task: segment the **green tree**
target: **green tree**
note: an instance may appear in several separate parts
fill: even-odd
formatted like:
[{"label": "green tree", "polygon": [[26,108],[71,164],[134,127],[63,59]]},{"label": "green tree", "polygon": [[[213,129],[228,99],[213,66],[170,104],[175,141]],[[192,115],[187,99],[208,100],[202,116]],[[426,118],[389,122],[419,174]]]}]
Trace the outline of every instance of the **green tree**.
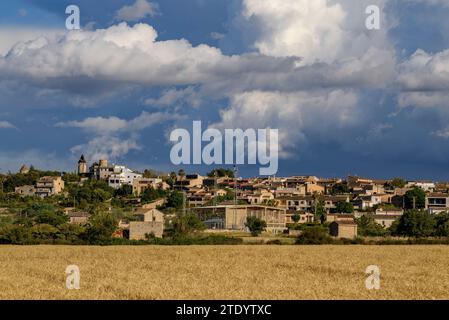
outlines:
[{"label": "green tree", "polygon": [[192,213],[187,213],[189,214],[178,214],[176,218],[173,223],[173,228],[175,232],[175,235],[186,235],[194,233],[198,231],[203,231],[206,227],[202,221],[198,218],[198,216]]},{"label": "green tree", "polygon": [[266,230],[267,224],[265,221],[254,216],[248,216],[245,225],[250,231],[253,236],[257,236]]},{"label": "green tree", "polygon": [[99,242],[106,241],[111,239],[112,235],[117,229],[117,220],[112,214],[108,212],[101,211],[97,212],[90,217],[88,226],[87,231],[87,235],[89,242],[94,243]]},{"label": "green tree", "polygon": [[162,198],[166,197],[167,193],[167,192],[161,189],[146,188],[141,194],[141,201],[144,203],[148,203],[156,200]]},{"label": "green tree", "polygon": [[340,201],[336,203],[336,212],[339,213],[343,213],[350,214],[354,212],[354,208],[352,204],[353,203],[348,202]]},{"label": "green tree", "polygon": [[62,178],[65,183],[78,182],[80,181],[80,178],[78,174],[76,173],[64,173],[62,177]]},{"label": "green tree", "polygon": [[404,204],[406,209],[423,209],[425,206],[425,191],[420,188],[416,187],[411,190],[407,191],[404,196]]},{"label": "green tree", "polygon": [[435,230],[436,222],[433,216],[428,213],[428,212],[420,210],[407,210],[400,218],[397,224],[393,225],[392,231],[397,235],[403,236],[418,237],[425,237],[432,236]]},{"label": "green tree", "polygon": [[405,180],[401,178],[393,178],[389,184],[389,186],[390,186],[394,188],[404,188],[406,184]]},{"label": "green tree", "polygon": [[53,226],[57,226],[65,223],[69,220],[67,215],[58,207],[52,204],[46,203],[35,203],[23,210],[21,215],[32,219],[35,223],[40,224],[47,224]]},{"label": "green tree", "polygon": [[358,234],[361,236],[384,236],[387,234],[387,230],[381,225],[375,222],[374,218],[372,216],[364,215],[359,218],[355,219],[358,227]]},{"label": "green tree", "polygon": [[166,207],[172,208],[179,209],[183,207],[184,200],[184,196],[183,193],[176,191],[172,191],[167,198]]},{"label": "green tree", "polygon": [[292,219],[294,223],[298,223],[300,220],[300,215],[296,212],[292,215]]},{"label": "green tree", "polygon": [[158,175],[157,174],[154,170],[150,169],[145,169],[143,173],[143,177],[146,178],[156,178]]},{"label": "green tree", "polygon": [[115,191],[114,189],[110,187],[106,181],[98,180],[91,180],[83,182],[82,186],[75,185],[69,186],[69,199],[75,199],[77,207],[83,209],[87,209],[88,206],[96,206],[100,203],[105,201],[111,199]]},{"label": "green tree", "polygon": [[31,243],[32,239],[30,228],[26,226],[15,224],[8,224],[0,227],[0,243],[5,244],[26,244]]},{"label": "green tree", "polygon": [[74,243],[81,242],[84,237],[85,239],[86,227],[87,226],[76,224],[67,223],[59,226],[58,227],[60,233],[63,239],[70,242],[70,243]]},{"label": "green tree", "polygon": [[435,236],[444,237],[449,237],[449,213],[447,212],[443,212],[438,214],[434,217],[435,221]]},{"label": "green tree", "polygon": [[169,176],[166,181],[171,187],[173,187],[176,181],[177,177],[176,173],[173,170],[169,175]]},{"label": "green tree", "polygon": [[114,196],[128,197],[133,195],[133,188],[131,185],[125,184],[124,184],[114,192]]},{"label": "green tree", "polygon": [[326,221],[327,213],[325,206],[324,200],[320,197],[317,197],[315,200],[316,205],[314,211],[314,221],[324,223],[322,222]]},{"label": "green tree", "polygon": [[330,243],[332,242],[332,238],[330,237],[328,228],[321,225],[315,225],[313,226],[309,226],[305,227],[299,236],[296,242],[298,244],[323,244]]},{"label": "green tree", "polygon": [[332,189],[331,193],[335,195],[336,194],[345,194],[349,193],[349,189],[346,183],[338,183],[333,186]]},{"label": "green tree", "polygon": [[38,241],[41,240],[47,240],[52,241],[58,238],[58,235],[60,235],[58,228],[54,227],[53,225],[47,224],[37,224],[30,228],[31,235],[33,239]]},{"label": "green tree", "polygon": [[234,178],[234,172],[232,169],[218,168],[219,169],[215,169],[208,173],[207,174],[208,177],[225,177]]}]

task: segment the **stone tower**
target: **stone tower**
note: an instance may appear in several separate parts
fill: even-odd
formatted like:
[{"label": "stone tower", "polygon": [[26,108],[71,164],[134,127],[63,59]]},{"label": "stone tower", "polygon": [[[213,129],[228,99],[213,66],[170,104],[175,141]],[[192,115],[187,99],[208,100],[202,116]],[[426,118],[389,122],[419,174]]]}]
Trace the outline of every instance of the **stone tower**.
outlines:
[{"label": "stone tower", "polygon": [[30,169],[24,164],[24,166],[23,164],[19,171],[21,174],[25,174],[29,173]]},{"label": "stone tower", "polygon": [[86,163],[84,156],[85,155],[81,155],[80,160],[78,162],[78,174],[80,175],[84,175],[88,173],[87,161]]}]

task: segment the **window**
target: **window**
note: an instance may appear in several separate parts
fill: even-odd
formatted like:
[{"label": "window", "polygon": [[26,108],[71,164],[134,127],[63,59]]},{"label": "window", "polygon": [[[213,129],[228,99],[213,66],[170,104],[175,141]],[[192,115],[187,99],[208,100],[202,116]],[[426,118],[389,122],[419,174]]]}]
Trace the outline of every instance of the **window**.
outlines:
[{"label": "window", "polygon": [[444,198],[430,198],[429,200],[429,204],[436,205],[446,205],[446,199]]}]

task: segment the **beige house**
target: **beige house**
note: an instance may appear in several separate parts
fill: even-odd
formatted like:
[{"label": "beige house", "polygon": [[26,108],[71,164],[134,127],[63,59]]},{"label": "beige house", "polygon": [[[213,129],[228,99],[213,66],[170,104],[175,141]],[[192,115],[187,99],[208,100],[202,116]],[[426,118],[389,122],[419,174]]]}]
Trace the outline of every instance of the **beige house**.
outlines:
[{"label": "beige house", "polygon": [[352,201],[353,205],[357,208],[361,210],[366,210],[366,209],[374,207],[374,206],[382,203],[382,197],[379,195],[368,195],[366,196],[360,196]]},{"label": "beige house", "polygon": [[382,214],[374,214],[376,215],[371,215],[374,219],[375,222],[381,225],[386,228],[389,228],[393,223],[395,221],[401,217],[401,215]]},{"label": "beige house", "polygon": [[273,193],[268,190],[264,189],[262,189],[248,196],[248,202],[253,205],[258,205],[263,204],[270,200],[272,200],[275,198],[274,197]]},{"label": "beige house", "polygon": [[429,210],[430,213],[439,213],[445,211],[449,211],[449,194],[445,193],[430,193],[426,195],[425,202],[425,208]]},{"label": "beige house", "polygon": [[291,224],[296,223],[293,221],[293,217],[296,213],[297,214],[299,215],[299,219],[298,223],[301,224],[303,224],[310,223],[314,221],[314,215],[313,213],[301,212],[297,213],[293,212],[289,211],[291,212],[286,213],[286,224]]},{"label": "beige house", "polygon": [[132,185],[133,189],[133,194],[137,195],[135,196],[140,196],[142,192],[147,189],[158,189],[167,190],[169,187],[169,185],[159,178],[136,178],[138,179],[133,179]]},{"label": "beige house", "polygon": [[44,197],[61,194],[64,189],[64,182],[61,177],[57,176],[46,176],[41,178],[37,181],[35,190],[35,194],[41,197]]},{"label": "beige house", "polygon": [[317,182],[306,182],[304,186],[305,186],[305,194],[311,195],[312,194],[324,194],[325,190],[325,187],[316,183]]},{"label": "beige house", "polygon": [[227,191],[224,189],[217,189],[215,190],[210,190],[210,191],[214,197],[219,196],[223,196],[227,195]]},{"label": "beige house", "polygon": [[339,213],[335,214],[328,214],[327,217],[326,221],[329,222],[341,221],[345,221],[354,222],[354,220],[355,216],[351,214],[344,214]]},{"label": "beige house", "polygon": [[164,228],[164,224],[160,222],[156,222],[148,221],[149,222],[141,221],[131,221],[129,224],[129,240],[145,240],[147,235],[153,235],[158,238],[162,238]]},{"label": "beige house", "polygon": [[178,177],[175,183],[174,188],[177,190],[185,190],[191,188],[197,187],[201,188],[203,187],[203,183],[204,177],[197,174],[190,174],[192,175],[187,175],[184,177]]},{"label": "beige house", "polygon": [[305,212],[306,211],[310,211],[314,205],[314,200],[313,196],[292,196],[288,197],[282,197],[276,198],[277,205],[280,207],[288,210]]},{"label": "beige house", "polygon": [[338,221],[338,220],[331,223],[330,222],[329,229],[330,235],[337,238],[345,238],[352,239],[356,237],[357,237],[357,225],[356,223],[352,221],[344,220]]},{"label": "beige house", "polygon": [[154,208],[151,209],[139,208],[134,212],[134,216],[140,221],[149,222],[149,221],[156,222],[164,222],[164,214],[160,211]]},{"label": "beige house", "polygon": [[364,190],[366,195],[372,195],[383,194],[385,193],[385,189],[383,185],[377,184],[368,184],[370,185],[365,185],[363,186],[363,190]]},{"label": "beige house", "polygon": [[20,195],[23,196],[34,196],[35,194],[36,189],[35,188],[33,185],[23,185],[25,186],[16,187],[15,189],[15,193]]},{"label": "beige house", "polygon": [[90,214],[86,212],[70,212],[67,214],[69,218],[69,223],[74,224],[87,224],[88,220],[89,220]]},{"label": "beige house", "polygon": [[136,210],[135,215],[139,221],[131,221],[129,224],[129,239],[134,240],[142,240],[146,239],[146,235],[153,234],[155,237],[162,238],[163,233],[164,229],[164,214],[160,211],[156,209],[150,209],[140,208]]},{"label": "beige house", "polygon": [[346,195],[328,196],[316,197],[310,195],[306,196],[298,196],[282,197],[276,198],[277,205],[280,207],[295,211],[304,212],[310,212],[314,211],[315,207],[318,203],[318,201],[323,201],[326,211],[329,212],[336,208],[336,204],[339,202],[349,202],[350,196]]}]

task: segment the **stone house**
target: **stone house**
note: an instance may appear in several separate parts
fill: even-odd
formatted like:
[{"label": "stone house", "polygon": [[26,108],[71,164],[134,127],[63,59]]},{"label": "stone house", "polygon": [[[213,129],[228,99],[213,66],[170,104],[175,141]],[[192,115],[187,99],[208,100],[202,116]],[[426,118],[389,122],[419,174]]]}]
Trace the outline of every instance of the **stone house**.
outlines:
[{"label": "stone house", "polygon": [[357,225],[354,221],[344,220],[338,220],[330,223],[329,228],[330,235],[337,238],[345,238],[352,239],[356,237],[357,237]]},{"label": "stone house", "polygon": [[140,208],[136,210],[135,215],[138,221],[133,221],[129,222],[129,240],[144,240],[147,234],[153,234],[155,237],[162,238],[164,229],[164,214],[160,211],[156,209],[150,209]]},{"label": "stone house", "polygon": [[23,185],[25,186],[16,187],[15,189],[15,193],[20,195],[23,196],[34,196],[36,191],[35,186],[31,185]]},{"label": "stone house", "polygon": [[57,176],[46,176],[41,178],[37,181],[35,190],[35,194],[41,197],[46,197],[54,195],[58,195],[62,193],[64,189],[64,182],[61,177]]}]

